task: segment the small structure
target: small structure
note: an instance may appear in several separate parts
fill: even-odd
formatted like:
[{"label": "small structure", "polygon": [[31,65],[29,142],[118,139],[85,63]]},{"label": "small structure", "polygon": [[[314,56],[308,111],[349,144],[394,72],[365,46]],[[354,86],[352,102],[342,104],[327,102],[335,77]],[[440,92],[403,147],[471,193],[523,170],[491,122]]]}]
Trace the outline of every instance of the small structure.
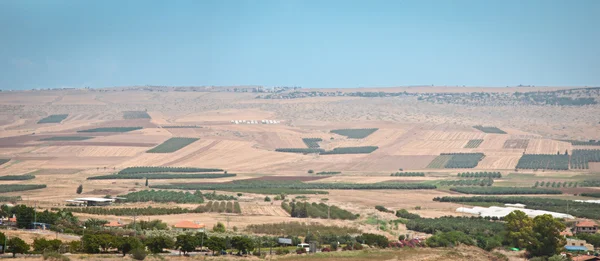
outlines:
[{"label": "small structure", "polygon": [[112,221],[108,223],[103,225],[106,228],[121,228],[125,226],[125,224],[122,224],[119,219],[119,221]]},{"label": "small structure", "polygon": [[84,198],[76,198],[72,200],[66,200],[67,204],[78,204],[86,206],[106,206],[111,205],[114,201],[115,203],[115,199],[111,198],[103,198],[88,197]]},{"label": "small structure", "polygon": [[593,245],[586,242],[586,240],[567,238],[567,241],[565,247],[568,251],[594,251],[594,247]]},{"label": "small structure", "polygon": [[575,233],[591,233],[589,234],[597,233],[598,229],[598,225],[592,221],[586,220],[587,221],[582,221],[578,223],[577,224],[575,227]]},{"label": "small structure", "polygon": [[205,230],[205,225],[200,223],[196,223],[191,221],[184,220],[186,221],[181,221],[174,225],[173,228],[178,231],[187,231],[200,232],[204,232]]},{"label": "small structure", "polygon": [[50,224],[43,223],[39,222],[32,222],[32,227],[33,229],[37,229],[46,230],[50,228]]},{"label": "small structure", "polygon": [[506,203],[508,204],[503,204],[507,207],[521,208],[525,208],[526,205],[518,203],[514,204]]}]

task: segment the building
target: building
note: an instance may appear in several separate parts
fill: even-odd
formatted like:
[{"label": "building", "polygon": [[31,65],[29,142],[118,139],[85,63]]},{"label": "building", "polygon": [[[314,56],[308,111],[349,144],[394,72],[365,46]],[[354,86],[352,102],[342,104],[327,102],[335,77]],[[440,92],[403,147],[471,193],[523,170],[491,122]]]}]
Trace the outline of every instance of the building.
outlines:
[{"label": "building", "polygon": [[577,224],[575,227],[575,233],[589,233],[594,234],[592,233],[597,233],[598,229],[598,225],[592,221],[586,220],[587,221],[582,221],[578,223]]},{"label": "building", "polygon": [[103,227],[108,228],[121,228],[125,226],[125,224],[123,224],[119,221],[111,221],[111,222],[104,224]]},{"label": "building", "polygon": [[204,232],[205,230],[205,225],[200,223],[196,223],[191,221],[181,221],[179,222],[173,226],[174,229],[178,231],[187,231],[200,232]]},{"label": "building", "polygon": [[567,242],[566,243],[565,248],[570,251],[594,251],[594,246],[591,244],[589,244],[584,240],[567,238]]},{"label": "building", "polygon": [[573,261],[600,261],[600,257],[596,256],[587,255],[583,255],[581,256],[577,256],[572,258]]},{"label": "building", "polygon": [[88,206],[106,206],[111,205],[114,201],[115,203],[115,199],[111,198],[99,198],[90,197],[86,198],[76,198],[72,200],[66,200],[67,204],[74,204]]}]

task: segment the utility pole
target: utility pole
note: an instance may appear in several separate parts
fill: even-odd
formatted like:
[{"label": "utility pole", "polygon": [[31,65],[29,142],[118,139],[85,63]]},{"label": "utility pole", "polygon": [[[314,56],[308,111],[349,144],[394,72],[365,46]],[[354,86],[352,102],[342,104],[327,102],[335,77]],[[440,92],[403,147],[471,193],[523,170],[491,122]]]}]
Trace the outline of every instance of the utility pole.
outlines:
[{"label": "utility pole", "polygon": [[34,218],[33,229],[37,228],[36,227],[37,219],[37,201],[35,201],[34,204]]},{"label": "utility pole", "polygon": [[227,224],[226,231],[229,229],[229,224],[230,218],[231,217],[227,216],[226,219]]},{"label": "utility pole", "polygon": [[134,235],[137,236],[136,220],[136,213],[134,213],[133,219],[133,223]]}]

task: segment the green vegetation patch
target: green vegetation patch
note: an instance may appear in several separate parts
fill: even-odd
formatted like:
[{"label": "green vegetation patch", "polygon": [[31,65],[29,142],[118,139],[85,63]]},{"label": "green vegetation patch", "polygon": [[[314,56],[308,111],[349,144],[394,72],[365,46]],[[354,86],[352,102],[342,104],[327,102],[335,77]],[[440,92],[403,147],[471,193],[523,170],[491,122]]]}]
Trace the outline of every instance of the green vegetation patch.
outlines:
[{"label": "green vegetation patch", "polygon": [[237,174],[218,174],[214,173],[202,174],[176,174],[154,173],[140,173],[138,174],[121,174],[105,175],[89,177],[86,179],[91,180],[99,180],[122,179],[182,179],[209,179],[220,178],[233,177]]},{"label": "green vegetation patch", "polygon": [[334,148],[333,150],[327,151],[323,149],[315,148],[278,148],[274,151],[281,152],[295,153],[310,154],[331,155],[338,154],[368,154],[378,149],[378,146],[363,146],[361,147],[344,147]]},{"label": "green vegetation patch", "polygon": [[0,196],[0,202],[13,202],[22,200],[21,196]]},{"label": "green vegetation patch", "polygon": [[585,180],[580,183],[581,188],[582,187],[600,187],[600,180]]},{"label": "green vegetation patch", "polygon": [[470,139],[464,147],[465,148],[478,148],[480,145],[484,140],[482,139],[472,139],[471,141]]},{"label": "green vegetation patch", "polygon": [[429,164],[427,168],[473,168],[477,166],[479,162],[486,156],[482,153],[443,153],[437,157]]},{"label": "green vegetation patch", "polygon": [[329,194],[329,192],[320,190],[295,189],[285,188],[244,188],[226,189],[222,188],[221,191],[241,192],[246,193],[251,193],[269,195],[279,195],[283,194],[290,195],[316,195]]},{"label": "green vegetation patch", "polygon": [[10,175],[0,176],[0,180],[6,180],[4,181],[15,180],[30,180],[35,178],[35,176],[33,175],[27,174],[23,174],[25,175]]},{"label": "green vegetation patch", "polygon": [[450,190],[453,191],[466,194],[495,195],[524,194],[563,194],[560,190],[547,189],[537,188],[515,187],[459,187],[455,188],[451,188]]},{"label": "green vegetation patch", "polygon": [[345,227],[333,225],[325,225],[317,223],[284,222],[282,223],[260,224],[253,224],[246,227],[246,230],[252,233],[274,235],[306,236],[307,231],[319,231],[320,234],[325,235],[345,236],[349,234],[357,234],[362,232],[355,227]]},{"label": "green vegetation patch", "polygon": [[583,141],[569,140],[566,142],[570,142],[572,145],[577,146],[600,146],[600,140],[595,140]]},{"label": "green vegetation patch", "polygon": [[341,172],[337,171],[325,171],[321,172],[318,172],[315,174],[320,175],[334,175],[341,174]]},{"label": "green vegetation patch", "polygon": [[118,172],[118,174],[127,174],[150,173],[189,173],[210,172],[220,172],[224,169],[210,168],[184,167],[174,167],[152,166],[140,166],[138,167],[128,167]]},{"label": "green vegetation patch", "polygon": [[10,159],[0,159],[0,165],[2,165],[10,161]]},{"label": "green vegetation patch", "polygon": [[216,213],[236,213],[241,214],[241,208],[239,203],[238,202],[226,201],[209,201],[208,203],[203,206],[198,207],[197,210],[201,213],[211,212]]},{"label": "green vegetation patch", "polygon": [[145,111],[124,111],[123,114],[123,118],[126,119],[151,119],[150,115]]},{"label": "green vegetation patch", "polygon": [[395,172],[397,173],[392,173],[390,176],[410,177],[424,177],[425,175],[425,173],[423,172]]},{"label": "green vegetation patch", "polygon": [[51,123],[59,123],[61,122],[68,117],[68,114],[52,114],[54,115],[50,115],[42,119],[41,119],[37,122],[38,124]]},{"label": "green vegetation patch", "polygon": [[433,161],[428,164],[427,168],[440,169],[444,168],[445,166],[452,157],[451,155],[438,155]]},{"label": "green vegetation patch", "polygon": [[164,142],[156,147],[152,149],[147,151],[147,153],[171,153],[183,148],[192,143],[200,139],[196,138],[173,137]]},{"label": "green vegetation patch", "polygon": [[569,170],[569,155],[541,154],[524,154],[519,160],[516,168],[521,169],[537,169],[560,170]]},{"label": "green vegetation patch", "polygon": [[594,150],[574,150],[572,151],[571,162],[571,168],[576,169],[589,169],[589,162],[600,162],[600,150],[596,149]]},{"label": "green vegetation patch", "polygon": [[332,130],[329,132],[344,136],[354,139],[361,139],[367,137],[379,129],[377,128],[366,128],[362,129],[342,129]]},{"label": "green vegetation patch", "polygon": [[104,215],[127,216],[135,216],[133,215],[142,216],[167,215],[179,214],[192,213],[203,213],[196,209],[190,209],[177,207],[173,208],[153,207],[149,206],[146,208],[65,208],[62,210],[75,213],[82,213],[98,215]]},{"label": "green vegetation patch", "polygon": [[491,126],[487,126],[475,125],[477,126],[473,126],[473,128],[477,129],[485,133],[506,134],[506,132],[496,127]]},{"label": "green vegetation patch", "polygon": [[281,207],[293,217],[300,218],[306,218],[308,217],[313,218],[351,220],[357,219],[359,215],[350,212],[340,208],[334,205],[327,205],[323,203],[294,202],[288,203],[282,201]]},{"label": "green vegetation patch", "polygon": [[486,178],[482,179],[466,179],[452,180],[440,181],[440,185],[445,186],[488,186],[488,187],[493,185],[494,181],[493,179],[489,178]]},{"label": "green vegetation patch", "polygon": [[502,176],[500,172],[466,172],[464,173],[458,173],[457,176],[463,178],[490,178],[497,179],[502,178]]},{"label": "green vegetation patch", "polygon": [[326,151],[324,149],[310,148],[278,148],[274,150],[277,152],[297,153],[306,154],[319,154]]},{"label": "green vegetation patch", "polygon": [[581,193],[580,195],[585,197],[589,197],[600,198],[600,193]]},{"label": "green vegetation patch", "polygon": [[357,183],[305,183],[298,181],[274,181],[256,180],[252,181],[244,180],[237,180],[232,182],[222,183],[186,183],[163,185],[157,185],[151,186],[151,188],[166,189],[200,190],[217,190],[238,191],[238,189],[315,189],[320,189],[324,190],[331,189],[341,189],[345,190],[354,189],[434,189],[437,187],[431,184],[415,183],[382,182],[378,183],[367,183],[363,184]]},{"label": "green vegetation patch", "polygon": [[133,131],[143,129],[143,127],[102,127],[100,128],[96,128],[84,130],[77,131],[83,133],[88,133],[107,132],[118,132],[120,133]]},{"label": "green vegetation patch", "polygon": [[476,204],[487,203],[491,203],[501,205],[508,203],[513,204],[519,203],[524,204],[530,209],[536,209],[556,212],[569,214],[578,217],[594,219],[600,219],[600,204],[586,203],[569,200],[550,198],[514,196],[510,197],[484,196],[475,196],[473,197],[438,197],[434,198],[434,201],[445,202],[464,203],[468,204],[472,203]]},{"label": "green vegetation patch", "polygon": [[40,141],[79,141],[91,139],[94,137],[80,136],[53,136],[55,137],[43,138],[45,139],[40,139]]},{"label": "green vegetation patch", "polygon": [[316,148],[320,148],[319,142],[323,141],[322,140],[321,138],[304,138],[302,139],[305,144],[308,148],[314,149]]},{"label": "green vegetation patch", "polygon": [[46,188],[46,184],[0,184],[0,193],[23,191],[39,189]]}]

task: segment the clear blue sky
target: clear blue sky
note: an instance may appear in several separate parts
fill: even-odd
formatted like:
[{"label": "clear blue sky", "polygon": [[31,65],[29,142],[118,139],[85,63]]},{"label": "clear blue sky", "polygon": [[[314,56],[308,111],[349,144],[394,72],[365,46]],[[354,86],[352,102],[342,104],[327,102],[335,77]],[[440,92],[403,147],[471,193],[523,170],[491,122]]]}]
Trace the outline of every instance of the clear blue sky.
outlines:
[{"label": "clear blue sky", "polygon": [[289,0],[143,1],[132,0],[58,1],[0,0],[0,89],[20,89],[66,87],[102,87],[132,85],[261,85],[268,86],[295,85],[305,87],[356,87],[428,84],[442,85],[501,86],[523,84],[563,86],[567,85],[600,86],[600,0],[436,0],[353,1],[343,0],[296,1]]}]

